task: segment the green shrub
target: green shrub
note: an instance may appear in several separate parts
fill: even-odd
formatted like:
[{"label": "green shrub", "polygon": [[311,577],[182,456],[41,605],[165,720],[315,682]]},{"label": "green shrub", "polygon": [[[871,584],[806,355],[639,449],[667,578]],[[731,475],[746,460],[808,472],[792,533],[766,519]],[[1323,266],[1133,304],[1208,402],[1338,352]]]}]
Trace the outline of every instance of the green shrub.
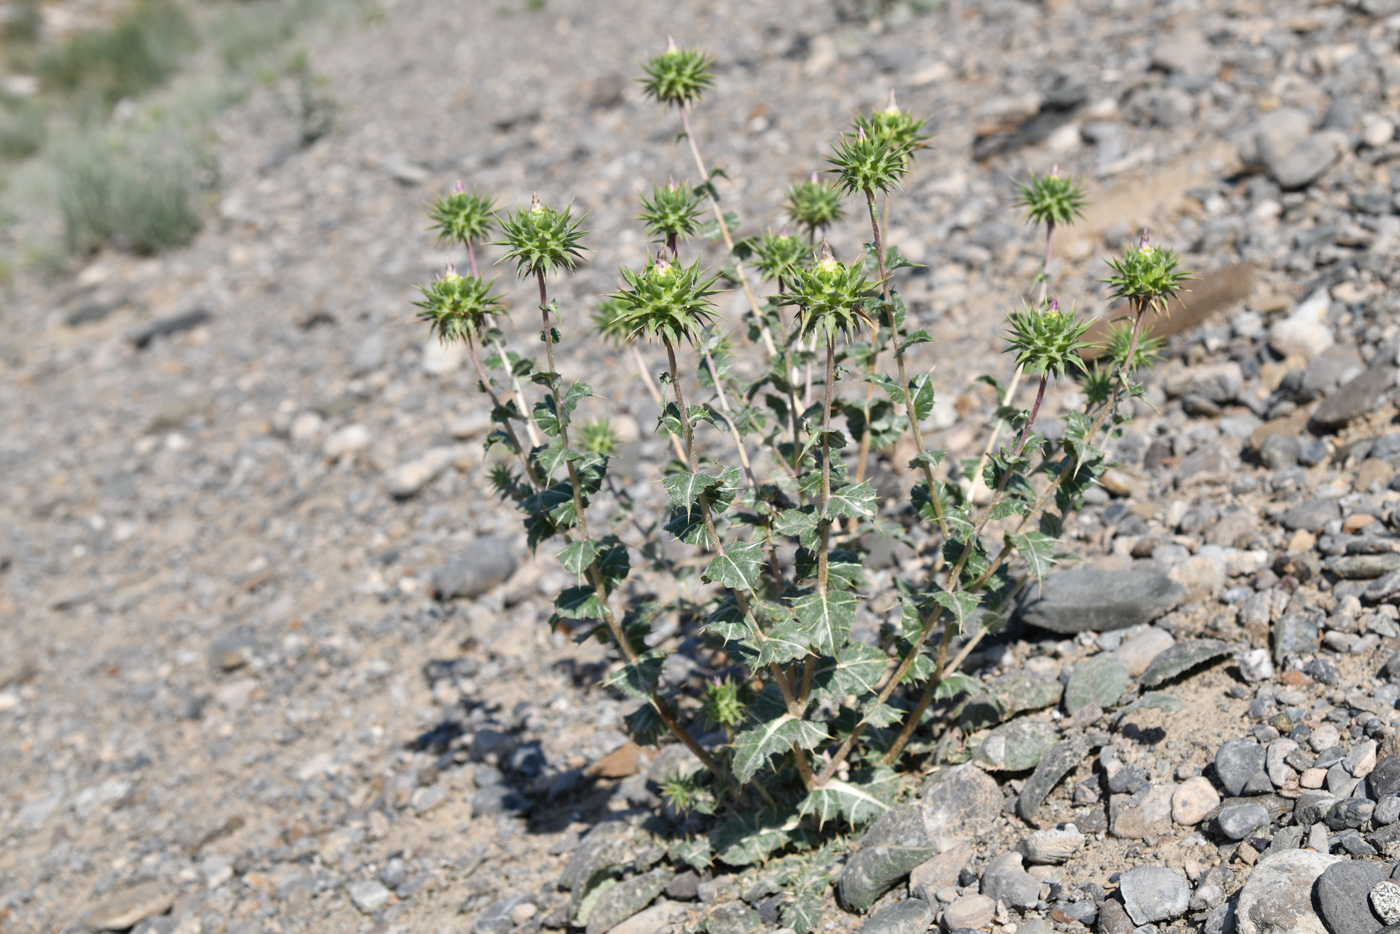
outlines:
[{"label": "green shrub", "polygon": [[145,254],[157,253],[186,243],[200,230],[199,197],[204,184],[201,175],[204,161],[200,152],[186,142],[146,138],[133,141],[101,136],[83,138],[60,153],[56,159],[59,178],[59,201],[65,224],[65,243],[71,252],[84,252],[107,244]]},{"label": "green shrub", "polygon": [[39,63],[39,76],[49,89],[83,99],[109,109],[124,98],[132,98],[163,83],[178,67],[185,54],[198,46],[197,33],[185,12],[169,0],[143,0],[111,27],[79,34],[60,48],[44,56]]},{"label": "green shrub", "polygon": [[27,99],[7,100],[0,98],[0,159],[14,160],[24,158],[39,150],[44,143],[46,131],[44,110],[38,103]]},{"label": "green shrub", "polygon": [[[898,193],[924,140],[923,122],[890,105],[836,136],[826,171],[832,184],[795,193],[788,212],[811,239],[771,233],[735,240],[739,216],[723,211],[691,126],[691,113],[711,85],[709,56],[675,47],[643,65],[645,93],[678,114],[697,180],[653,189],[641,208],[657,249],[594,312],[599,337],[615,343],[654,341],[664,348],[667,365],[655,382],[638,355],[642,381],[661,410],[657,428],[677,453],[661,479],[671,507],[648,526],[609,477],[609,455],[598,429],[573,420],[592,389],[569,375],[598,357],[560,353],[561,329],[581,316],[550,297],[549,280],[571,273],[588,247],[581,219],[540,199],[498,214],[491,196],[461,187],[430,208],[438,235],[466,247],[471,275],[453,269],[421,288],[420,317],[441,340],[465,343],[496,426],[485,442],[510,454],[491,468],[491,483],[522,512],[529,547],[551,546],[576,584],[558,593],[552,625],[609,643],[620,657],[606,684],[641,702],[625,723],[639,744],[672,736],[695,753],[699,772],[666,784],[666,798],[677,808],[713,816],[707,836],[672,842],[672,855],[702,869],[713,859],[735,866],[764,861],[782,847],[811,845],[840,825],[860,826],[888,810],[901,791],[898,772],[948,757],[951,742],[931,708],[981,686],[958,669],[980,638],[1005,623],[1014,595],[1060,560],[1065,522],[1107,467],[1106,438],[1123,424],[1122,403],[1143,393],[1135,374],[1148,355],[1144,330],[1189,278],[1172,252],[1142,241],[1108,264],[1110,291],[1123,305],[1126,327],[1092,371],[1084,361],[1088,324],[1055,300],[1049,277],[1055,228],[1076,222],[1085,199],[1076,182],[1053,173],[1020,189],[1026,219],[1046,229],[1037,301],[1007,313],[1006,349],[1016,370],[1010,387],[988,375],[1001,400],[985,454],[956,465],[925,443],[923,425],[933,414],[938,345],[910,316],[895,284],[909,263],[885,238],[876,203]],[[714,209],[713,234],[728,250],[722,275],[743,291],[749,308],[740,321],[761,367],[733,366],[732,337],[713,299],[720,276],[707,274],[687,240],[704,233],[697,193]],[[667,684],[664,649],[652,647],[653,623],[677,614],[696,620],[699,635],[729,666],[701,686]],[[476,271],[476,250],[491,231],[530,294],[516,344],[543,347],[543,360],[506,351],[509,306]],[[863,555],[872,534],[925,542],[923,570],[896,577],[897,592],[872,593]],[[1068,413],[1062,439],[1053,441],[1034,430],[1048,386],[1083,378],[1082,408]],[[843,217],[842,196],[855,201],[862,233],[871,234],[865,255],[839,262],[815,233]],[[639,558],[660,574],[686,579],[685,599],[667,606],[647,597],[648,582],[632,580]],[[883,500],[868,477],[875,455],[913,476],[908,499]],[[854,633],[857,611],[876,597],[898,599],[874,643]],[[698,727],[722,728],[726,742],[705,748],[695,737]],[[744,265],[778,286],[760,301]],[[589,503],[608,495],[620,501],[609,517]],[[670,558],[662,543],[694,549],[689,560]],[[893,453],[905,438],[914,456],[898,464]],[[1014,389],[1024,375],[1035,390],[1019,400]],[[784,924],[806,933],[811,923],[784,915]]]}]

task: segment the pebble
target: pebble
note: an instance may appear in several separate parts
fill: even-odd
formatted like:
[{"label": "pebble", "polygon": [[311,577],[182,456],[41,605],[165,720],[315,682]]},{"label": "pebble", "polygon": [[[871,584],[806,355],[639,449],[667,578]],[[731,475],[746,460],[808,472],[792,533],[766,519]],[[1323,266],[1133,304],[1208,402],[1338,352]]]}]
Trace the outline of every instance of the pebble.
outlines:
[{"label": "pebble", "polygon": [[1173,820],[1185,826],[1195,826],[1205,819],[1220,804],[1220,797],[1209,780],[1201,776],[1196,776],[1184,780],[1173,793],[1171,801]]},{"label": "pebble", "polygon": [[1113,835],[1121,839],[1144,839],[1150,837],[1158,837],[1170,831],[1172,816],[1172,800],[1177,787],[1175,783],[1165,782],[1146,786],[1131,795],[1121,794],[1112,796],[1110,800],[1110,828]]},{"label": "pebble", "polygon": [[1147,570],[1103,571],[1091,567],[1049,573],[1038,588],[1029,588],[1019,602],[1019,617],[1026,623],[1055,632],[1071,633],[1122,629],[1152,620],[1176,607],[1185,597],[1184,588],[1166,576]]},{"label": "pebble", "polygon": [[1022,854],[1012,851],[994,858],[987,863],[981,879],[981,892],[995,900],[1016,908],[1023,909],[1033,908],[1039,899],[1040,882],[1024,870]]},{"label": "pebble", "polygon": [[433,593],[442,601],[458,598],[475,598],[508,579],[518,566],[513,549],[505,541],[495,538],[484,538],[473,542],[459,555],[433,572]]},{"label": "pebble", "polygon": [[1034,864],[1057,865],[1065,862],[1084,845],[1086,838],[1074,824],[1062,824],[1052,828],[1034,832],[1021,840],[1018,847],[1026,862]]},{"label": "pebble", "polygon": [[1257,683],[1272,680],[1274,673],[1274,667],[1267,649],[1261,648],[1247,650],[1241,654],[1239,661],[1242,676],[1250,683]]},{"label": "pebble", "polygon": [[1120,647],[1114,651],[1114,655],[1126,665],[1128,673],[1131,677],[1137,677],[1143,674],[1151,663],[1159,654],[1172,646],[1175,641],[1171,634],[1160,628],[1150,627],[1138,635],[1124,641]]},{"label": "pebble", "polygon": [[451,446],[432,447],[417,458],[399,465],[392,470],[386,478],[386,488],[391,496],[401,499],[416,495],[428,484],[443,474],[457,460],[457,449]]},{"label": "pebble", "polygon": [[1253,739],[1236,739],[1225,742],[1218,750],[1215,759],[1216,773],[1226,793],[1232,796],[1239,796],[1250,779],[1266,770],[1266,749]]},{"label": "pebble", "polygon": [[920,898],[915,897],[893,904],[882,907],[871,916],[860,929],[861,934],[924,934],[928,929],[936,911],[936,906]]},{"label": "pebble", "polygon": [[923,887],[930,891],[936,891],[942,888],[955,885],[961,870],[972,863],[976,853],[968,840],[957,840],[948,848],[911,870],[909,884],[911,891]]},{"label": "pebble", "polygon": [[1189,907],[1190,887],[1180,874],[1164,867],[1147,865],[1134,867],[1122,873],[1119,883],[1119,889],[1128,915],[1135,924],[1141,925],[1174,919],[1184,914]]},{"label": "pebble", "polygon": [[1285,191],[1292,191],[1307,187],[1324,175],[1348,147],[1348,139],[1344,133],[1334,130],[1324,130],[1310,135],[1287,151],[1284,155],[1271,159],[1267,163],[1268,171]]},{"label": "pebble", "polygon": [[148,881],[119,891],[107,897],[83,914],[82,923],[92,931],[121,931],[129,929],[148,917],[163,914],[171,909],[175,898],[160,882]]},{"label": "pebble", "polygon": [[990,925],[995,915],[997,906],[995,900],[983,894],[961,895],[943,910],[942,923],[945,929],[950,931],[962,928],[977,930],[984,930]]},{"label": "pebble", "polygon": [[1242,804],[1223,807],[1215,818],[1220,831],[1232,840],[1241,840],[1258,830],[1269,827],[1269,814],[1261,804]]},{"label": "pebble", "polygon": [[1374,364],[1326,398],[1313,412],[1312,420],[1319,428],[1329,431],[1339,430],[1351,422],[1377,409],[1393,394],[1395,367],[1384,360]]},{"label": "pebble", "polygon": [[378,910],[388,903],[393,896],[391,891],[381,883],[375,880],[357,880],[348,885],[347,890],[353,904],[361,911],[368,914]]},{"label": "pebble", "polygon": [[1379,882],[1372,888],[1369,894],[1369,902],[1373,910],[1385,924],[1392,925],[1400,922],[1400,884],[1388,879]]}]

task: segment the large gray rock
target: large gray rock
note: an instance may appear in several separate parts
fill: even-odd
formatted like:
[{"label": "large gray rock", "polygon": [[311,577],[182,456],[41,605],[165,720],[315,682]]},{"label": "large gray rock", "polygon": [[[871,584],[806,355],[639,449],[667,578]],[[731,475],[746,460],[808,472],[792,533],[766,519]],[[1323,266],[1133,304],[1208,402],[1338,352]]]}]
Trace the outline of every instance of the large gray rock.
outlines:
[{"label": "large gray rock", "polygon": [[1270,160],[1267,166],[1269,172],[1283,189],[1289,191],[1305,188],[1323,176],[1347,149],[1348,141],[1346,134],[1336,130],[1324,130],[1308,136],[1281,157]]},{"label": "large gray rock", "polygon": [[881,816],[862,837],[859,850],[849,858],[842,872],[838,887],[840,901],[853,911],[863,912],[916,867],[940,853],[958,846],[965,838],[981,836],[990,829],[1000,812],[1004,801],[996,782],[974,765],[968,764],[939,772],[922,791],[920,799],[895,808]]},{"label": "large gray rock", "polygon": [[1029,587],[1021,596],[1018,610],[1020,619],[1029,624],[1060,633],[1114,630],[1152,621],[1180,604],[1186,595],[1183,587],[1164,575],[1148,570],[1109,571],[1091,568],[1079,568],[1049,574],[1040,585]]},{"label": "large gray rock", "polygon": [[613,886],[601,895],[589,914],[586,929],[587,934],[603,934],[642,910],[662,893],[675,873],[668,867],[656,869]]},{"label": "large gray rock", "polygon": [[1383,355],[1381,359],[1325,398],[1312,414],[1312,424],[1317,428],[1328,431],[1338,430],[1354,420],[1380,407],[1394,393],[1396,368],[1389,355]]},{"label": "large gray rock", "polygon": [[1022,855],[1017,852],[1007,852],[988,861],[981,880],[981,893],[990,897],[996,901],[1023,910],[1033,907],[1039,899],[1040,882],[1024,870]]},{"label": "large gray rock", "polygon": [[1313,909],[1313,884],[1329,866],[1339,862],[1342,858],[1310,850],[1292,849],[1266,853],[1256,864],[1239,894],[1235,912],[1237,934],[1328,934],[1326,927]]},{"label": "large gray rock", "polygon": [[499,538],[490,537],[473,541],[464,552],[433,572],[433,590],[440,600],[476,597],[508,579],[514,572],[517,564],[515,556],[508,543]]},{"label": "large gray rock", "polygon": [[1369,898],[1372,888],[1381,880],[1389,878],[1392,867],[1387,863],[1365,860],[1346,860],[1327,867],[1317,879],[1314,890],[1317,910],[1331,934],[1374,934],[1384,928],[1384,923],[1372,909]]},{"label": "large gray rock", "polygon": [[1135,924],[1140,925],[1173,919],[1185,913],[1189,905],[1190,889],[1184,878],[1171,870],[1160,866],[1137,866],[1123,873],[1120,880],[1120,893],[1129,916]]}]

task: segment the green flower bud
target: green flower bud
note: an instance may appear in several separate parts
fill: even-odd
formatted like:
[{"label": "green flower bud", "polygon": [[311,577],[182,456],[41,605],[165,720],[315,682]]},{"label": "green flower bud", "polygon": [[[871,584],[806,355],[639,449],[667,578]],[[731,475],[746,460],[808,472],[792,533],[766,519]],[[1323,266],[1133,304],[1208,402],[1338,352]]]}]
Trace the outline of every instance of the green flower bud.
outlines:
[{"label": "green flower bud", "polygon": [[1093,344],[1081,339],[1090,327],[1091,322],[1078,320],[1073,306],[1063,312],[1053,298],[1044,308],[1036,308],[1026,305],[1008,316],[1010,352],[1015,354],[1018,364],[1029,372],[1045,374],[1053,378],[1060,378],[1071,368],[1085,373],[1086,367],[1080,352]]},{"label": "green flower bud", "polygon": [[790,277],[799,264],[810,259],[810,249],[798,238],[783,233],[775,234],[765,231],[758,241],[752,243],[754,262],[764,282]]},{"label": "green flower bud", "polygon": [[848,265],[835,260],[828,244],[824,240],[820,259],[809,269],[795,268],[786,284],[789,290],[778,295],[781,304],[798,306],[798,313],[795,317],[796,336],[806,339],[816,335],[829,342],[840,335],[850,341],[861,329],[870,326],[871,320],[864,307],[865,302],[871,299],[877,289],[868,281],[859,261]]},{"label": "green flower bud", "polygon": [[700,226],[700,195],[688,184],[671,181],[666,187],[655,186],[651,199],[641,196],[642,211],[637,217],[646,223],[649,234],[668,240],[672,237],[683,239],[693,236]]},{"label": "green flower bud", "polygon": [[797,183],[788,190],[786,208],[790,219],[811,231],[826,229],[843,219],[844,210],[842,194],[836,185],[818,180],[814,172],[811,180]]},{"label": "green flower bud", "polygon": [[489,316],[503,315],[507,313],[499,295],[490,294],[490,289],[495,280],[486,283],[478,276],[460,276],[449,262],[443,275],[432,283],[418,286],[423,300],[412,303],[421,309],[415,320],[427,322],[431,331],[444,344],[459,340],[464,340],[479,333]]},{"label": "green flower bud", "polygon": [[1047,223],[1065,227],[1084,215],[1083,208],[1089,201],[1080,182],[1076,179],[1059,176],[1057,167],[1050,175],[1037,178],[1032,172],[1030,183],[1024,185],[1017,183],[1018,197],[1015,205],[1025,209],[1027,222],[1034,224]]},{"label": "green flower bud", "polygon": [[638,80],[642,83],[646,95],[662,104],[681,106],[693,101],[698,101],[713,82],[711,71],[714,61],[699,50],[679,49],[671,39],[665,52],[640,64],[647,77]]},{"label": "green flower bud", "polygon": [[925,147],[931,135],[923,132],[925,120],[916,118],[899,109],[892,89],[889,104],[885,109],[866,115],[857,115],[852,122],[857,135],[863,132],[868,138],[885,138],[906,163],[912,162],[915,152]]},{"label": "green flower bud", "polygon": [[570,207],[558,212],[545,204],[534,194],[530,207],[519,209],[500,221],[502,239],[492,243],[509,248],[502,259],[516,262],[518,275],[523,278],[540,273],[553,273],[560,270],[571,271],[577,264],[584,248],[578,245],[585,233],[579,230],[579,221],[573,220]]},{"label": "green flower bud", "polygon": [[1179,269],[1179,257],[1171,250],[1151,246],[1145,232],[1139,246],[1127,248],[1122,259],[1106,261],[1114,274],[1099,281],[1111,285],[1114,299],[1127,299],[1140,306],[1150,307],[1159,313],[1167,311],[1167,301],[1184,289],[1185,283],[1196,277],[1190,273]]},{"label": "green flower bud", "polygon": [[872,136],[859,129],[855,136],[845,135],[836,143],[836,150],[829,158],[830,165],[838,172],[838,185],[848,193],[863,193],[870,197],[875,191],[888,192],[899,187],[902,179],[907,174],[908,166],[904,152],[896,148],[889,138],[882,136]]},{"label": "green flower bud", "polygon": [[495,208],[492,197],[479,194],[475,188],[469,193],[464,191],[459,180],[454,192],[446,198],[438,197],[428,212],[433,224],[429,229],[436,231],[438,243],[444,245],[465,244],[484,239],[493,230]]},{"label": "green flower bud", "polygon": [[606,341],[617,347],[631,339],[632,330],[626,319],[631,307],[629,302],[616,298],[608,297],[599,303],[592,316],[593,330]]},{"label": "green flower bud", "polygon": [[674,345],[683,339],[694,344],[701,329],[717,318],[718,314],[708,297],[719,292],[712,287],[718,276],[702,280],[698,259],[689,268],[672,263],[661,253],[654,261],[649,257],[643,270],[639,274],[624,267],[620,271],[628,287],[608,296],[628,305],[625,320],[632,337],[642,335]]}]

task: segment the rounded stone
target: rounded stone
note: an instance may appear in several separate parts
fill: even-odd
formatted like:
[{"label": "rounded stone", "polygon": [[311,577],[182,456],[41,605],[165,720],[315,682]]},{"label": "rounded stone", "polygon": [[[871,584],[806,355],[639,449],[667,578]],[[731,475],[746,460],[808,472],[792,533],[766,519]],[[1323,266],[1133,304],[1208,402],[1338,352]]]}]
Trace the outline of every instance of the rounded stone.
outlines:
[{"label": "rounded stone", "polygon": [[1257,830],[1269,827],[1269,818],[1267,810],[1260,804],[1248,804],[1234,805],[1223,808],[1217,816],[1216,821],[1222,833],[1234,840],[1241,840]]},{"label": "rounded stone", "polygon": [[1312,901],[1313,884],[1328,867],[1340,862],[1343,858],[1309,850],[1295,849],[1267,853],[1260,858],[1239,894],[1236,906],[1236,934],[1329,934],[1321,919],[1314,911]]},{"label": "rounded stone", "polygon": [[988,896],[978,894],[960,896],[945,908],[943,915],[943,923],[947,929],[969,928],[976,930],[983,930],[991,923],[996,911],[996,902]]},{"label": "rounded stone", "polygon": [[1220,796],[1210,781],[1202,776],[1195,776],[1182,782],[1172,796],[1172,816],[1174,821],[1185,826],[1195,826],[1220,804]]},{"label": "rounded stone", "polygon": [[1159,866],[1137,866],[1123,873],[1120,879],[1120,893],[1129,916],[1135,924],[1140,925],[1176,918],[1185,913],[1189,905],[1190,889],[1185,879],[1172,870]]},{"label": "rounded stone", "polygon": [[1266,770],[1266,749],[1252,739],[1235,739],[1222,744],[1217,753],[1215,763],[1217,775],[1228,795],[1239,796],[1251,777]]},{"label": "rounded stone", "polygon": [[1384,926],[1372,910],[1367,896],[1379,882],[1389,877],[1390,869],[1388,864],[1365,860],[1345,860],[1328,867],[1318,878],[1313,889],[1318,911],[1329,930],[1335,934],[1373,934]]}]

